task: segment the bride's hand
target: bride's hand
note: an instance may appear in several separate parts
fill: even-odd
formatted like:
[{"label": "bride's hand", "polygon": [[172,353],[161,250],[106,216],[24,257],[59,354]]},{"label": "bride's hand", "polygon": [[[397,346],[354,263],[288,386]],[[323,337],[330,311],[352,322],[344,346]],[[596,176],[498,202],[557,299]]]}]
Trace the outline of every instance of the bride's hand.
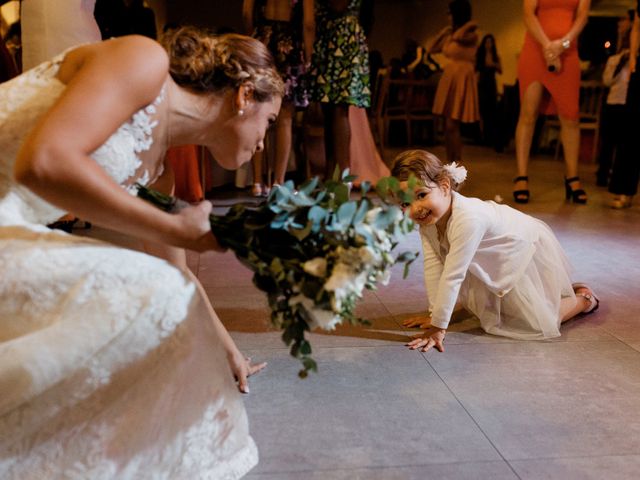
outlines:
[{"label": "bride's hand", "polygon": [[260,371],[266,367],[267,363],[263,362],[258,364],[252,364],[250,357],[245,357],[236,347],[227,352],[227,358],[235,379],[238,385],[238,388],[241,393],[249,393],[248,377]]},{"label": "bride's hand", "polygon": [[209,216],[213,207],[209,201],[204,201],[196,205],[191,205],[184,208],[179,211],[176,216],[179,224],[179,233],[185,241],[184,247],[195,251],[202,252],[210,250],[224,251],[211,231]]}]

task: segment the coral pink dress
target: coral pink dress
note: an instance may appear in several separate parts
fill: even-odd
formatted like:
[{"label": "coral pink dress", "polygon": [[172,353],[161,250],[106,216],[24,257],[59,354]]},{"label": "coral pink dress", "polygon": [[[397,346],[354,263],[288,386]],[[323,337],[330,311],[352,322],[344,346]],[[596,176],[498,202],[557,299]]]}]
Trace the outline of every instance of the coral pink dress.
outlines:
[{"label": "coral pink dress", "polygon": [[[579,105],[580,66],[576,42],[572,42],[570,48],[561,55],[562,68],[554,73],[548,71],[541,46],[527,30],[523,47],[518,64],[518,75],[520,94],[521,99],[530,84],[534,82],[541,82],[548,93],[544,95],[540,109],[541,113],[548,114],[558,114],[565,118],[574,120],[578,118]],[[579,0],[538,0],[536,15],[544,32],[550,40],[560,39],[570,30],[573,24]]]},{"label": "coral pink dress", "polygon": [[199,155],[199,147],[195,145],[185,145],[183,146],[171,147],[167,152],[167,159],[170,163],[174,172],[175,186],[175,196],[189,202],[197,202],[204,199],[204,194],[200,177],[198,157]]},{"label": "coral pink dress", "polygon": [[391,175],[389,169],[384,162],[379,153],[372,135],[366,111],[366,109],[351,105],[349,108],[349,122],[351,130],[350,149],[350,172],[358,177],[353,183],[358,187],[363,181],[367,181],[374,185],[383,177]]}]

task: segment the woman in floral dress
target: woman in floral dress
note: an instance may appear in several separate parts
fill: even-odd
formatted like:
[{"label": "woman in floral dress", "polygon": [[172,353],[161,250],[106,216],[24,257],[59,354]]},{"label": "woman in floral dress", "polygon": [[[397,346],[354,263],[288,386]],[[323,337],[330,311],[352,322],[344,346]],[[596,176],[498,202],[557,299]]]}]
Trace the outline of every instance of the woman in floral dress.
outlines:
[{"label": "woman in floral dress", "polygon": [[359,21],[359,17],[362,0],[316,0],[316,22],[317,26],[310,77],[313,81],[312,99],[320,102],[323,108],[325,127],[325,149],[327,160],[327,174],[331,173],[336,164],[342,169],[348,168],[350,164],[349,148],[351,131],[349,124],[348,110],[350,105],[361,107],[369,107],[371,94],[369,73],[368,50],[364,31]]}]

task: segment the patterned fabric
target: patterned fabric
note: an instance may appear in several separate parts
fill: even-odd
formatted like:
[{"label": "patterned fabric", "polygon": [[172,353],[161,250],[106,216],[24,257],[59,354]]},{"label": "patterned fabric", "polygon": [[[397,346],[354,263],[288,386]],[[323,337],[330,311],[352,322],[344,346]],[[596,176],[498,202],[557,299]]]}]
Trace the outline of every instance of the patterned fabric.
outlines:
[{"label": "patterned fabric", "polygon": [[324,103],[354,105],[360,107],[369,107],[371,94],[370,87],[368,49],[364,32],[358,20],[361,0],[350,0],[346,12],[339,14],[331,11],[328,5],[328,0],[317,0],[316,5],[316,39],[312,61],[312,68],[310,76],[314,81],[312,99]]},{"label": "patterned fabric", "polygon": [[284,100],[292,102],[297,107],[306,107],[309,103],[309,95],[304,56],[304,51],[302,33],[302,17],[300,13],[301,2],[292,0],[292,17],[290,21],[277,21],[266,19],[264,15],[264,8],[266,1],[261,2],[257,7],[256,26],[253,36],[265,44],[274,57],[277,69],[285,84],[285,95]]},{"label": "patterned fabric", "polygon": [[[249,434],[246,414],[227,362],[223,345],[213,328],[207,305],[196,287],[191,274],[182,272],[160,259],[100,241],[50,230],[44,226],[63,212],[14,182],[12,173],[16,154],[28,132],[67,87],[55,78],[63,55],[10,81],[0,85],[0,289],[0,476],[3,480],[50,479],[132,480],[137,479],[239,479],[257,463],[257,449]],[[155,102],[135,114],[93,154],[94,160],[125,188],[138,180],[151,181],[159,174],[158,168],[141,160],[137,154],[152,147],[154,130],[160,122],[155,117],[165,98],[162,92]]]}]

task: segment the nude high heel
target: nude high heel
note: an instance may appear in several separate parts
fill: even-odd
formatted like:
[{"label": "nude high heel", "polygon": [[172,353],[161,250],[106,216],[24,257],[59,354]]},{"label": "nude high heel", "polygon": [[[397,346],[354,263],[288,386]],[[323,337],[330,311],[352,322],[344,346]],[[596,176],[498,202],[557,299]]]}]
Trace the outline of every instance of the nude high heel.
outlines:
[{"label": "nude high heel", "polygon": [[609,202],[609,206],[614,209],[623,209],[631,207],[633,196],[625,195],[617,195]]}]

